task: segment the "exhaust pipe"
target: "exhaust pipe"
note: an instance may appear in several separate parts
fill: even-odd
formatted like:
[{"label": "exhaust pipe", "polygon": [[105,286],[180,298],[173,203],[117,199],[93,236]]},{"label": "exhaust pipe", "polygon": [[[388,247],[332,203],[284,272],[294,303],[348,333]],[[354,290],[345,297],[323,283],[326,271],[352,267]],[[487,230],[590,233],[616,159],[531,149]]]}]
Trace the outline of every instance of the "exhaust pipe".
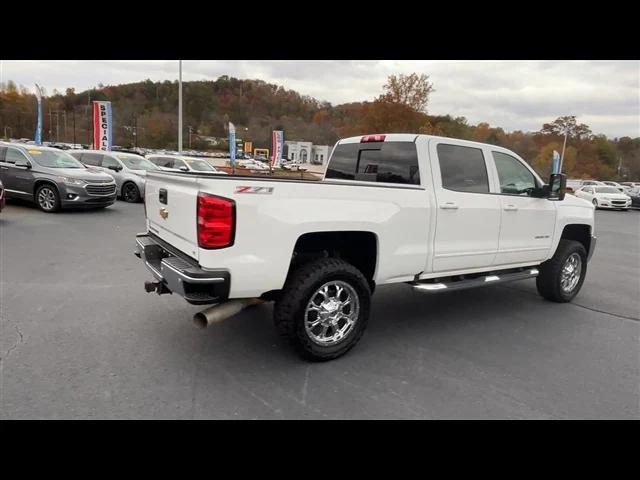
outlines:
[{"label": "exhaust pipe", "polygon": [[227,301],[223,303],[215,305],[195,314],[192,321],[200,328],[205,328],[213,324],[221,322],[235,315],[250,306],[264,303],[266,301],[259,298],[246,298]]}]

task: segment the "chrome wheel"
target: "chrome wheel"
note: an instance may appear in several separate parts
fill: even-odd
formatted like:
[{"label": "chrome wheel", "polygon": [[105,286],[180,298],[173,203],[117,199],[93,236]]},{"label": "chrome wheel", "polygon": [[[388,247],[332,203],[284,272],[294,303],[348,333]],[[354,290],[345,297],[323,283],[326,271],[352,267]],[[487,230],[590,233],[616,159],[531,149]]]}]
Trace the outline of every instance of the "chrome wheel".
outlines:
[{"label": "chrome wheel", "polygon": [[561,272],[561,277],[560,281],[563,292],[570,293],[574,290],[580,279],[582,268],[582,257],[577,253],[572,253],[566,260]]},{"label": "chrome wheel", "polygon": [[305,329],[308,336],[314,343],[325,346],[334,345],[343,340],[353,329],[359,314],[359,298],[354,288],[346,282],[335,280],[326,283],[316,290],[307,305],[305,315]]},{"label": "chrome wheel", "polygon": [[43,210],[51,210],[55,208],[56,202],[56,195],[54,191],[49,187],[43,187],[39,190],[38,197],[38,202],[40,206]]}]

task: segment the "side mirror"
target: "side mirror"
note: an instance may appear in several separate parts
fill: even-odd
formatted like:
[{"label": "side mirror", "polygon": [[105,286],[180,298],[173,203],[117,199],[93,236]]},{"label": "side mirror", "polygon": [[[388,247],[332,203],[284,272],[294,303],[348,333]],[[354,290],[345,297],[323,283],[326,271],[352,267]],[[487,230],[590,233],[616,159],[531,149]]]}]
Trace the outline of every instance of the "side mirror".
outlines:
[{"label": "side mirror", "polygon": [[29,169],[33,168],[32,167],[31,163],[29,161],[25,160],[18,160],[15,162],[15,166],[18,167],[23,167]]},{"label": "side mirror", "polygon": [[566,192],[566,186],[567,178],[565,174],[557,173],[559,174],[551,174],[550,177],[548,187],[548,194],[547,198],[550,200],[560,201],[564,200]]},{"label": "side mirror", "polygon": [[119,172],[122,168],[122,167],[115,165],[110,165],[112,166],[108,166],[107,168],[116,172]]},{"label": "side mirror", "polygon": [[184,172],[188,172],[189,170],[189,168],[185,166],[181,166],[180,168],[179,166],[179,170]]}]

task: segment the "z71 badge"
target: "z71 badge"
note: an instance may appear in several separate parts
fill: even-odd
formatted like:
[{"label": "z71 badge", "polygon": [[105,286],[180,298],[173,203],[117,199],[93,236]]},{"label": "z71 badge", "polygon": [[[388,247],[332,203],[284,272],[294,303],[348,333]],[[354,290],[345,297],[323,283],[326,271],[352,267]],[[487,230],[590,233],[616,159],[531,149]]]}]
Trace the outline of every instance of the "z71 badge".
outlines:
[{"label": "z71 badge", "polygon": [[272,194],[275,187],[261,187],[241,186],[236,186],[235,193],[261,194]]}]

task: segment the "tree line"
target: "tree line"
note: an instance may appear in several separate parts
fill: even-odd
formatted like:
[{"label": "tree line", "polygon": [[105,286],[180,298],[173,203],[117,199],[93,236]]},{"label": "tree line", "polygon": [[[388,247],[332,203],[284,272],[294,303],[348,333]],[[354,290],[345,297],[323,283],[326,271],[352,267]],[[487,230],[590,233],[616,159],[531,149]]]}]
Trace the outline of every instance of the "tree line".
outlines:
[{"label": "tree line", "polygon": [[[374,101],[349,103],[335,106],[261,80],[246,80],[223,76],[214,81],[183,82],[183,106],[184,146],[203,150],[210,149],[205,137],[226,137],[228,121],[236,124],[237,136],[253,142],[254,147],[270,148],[272,130],[284,130],[286,139],[311,141],[317,144],[333,144],[341,137],[375,133],[422,133],[478,141],[498,145],[515,151],[533,166],[544,179],[550,173],[552,152],[562,150],[565,130],[568,134],[563,170],[572,178],[640,179],[640,138],[625,137],[612,139],[593,133],[589,126],[577,122],[575,116],[563,116],[544,124],[537,132],[508,131],[484,122],[472,126],[465,117],[429,115],[428,110],[429,98],[435,90],[427,75],[414,73],[407,75],[391,75]],[[63,93],[55,90],[44,98],[43,140],[88,144],[91,140],[92,100],[112,101],[114,126],[114,145],[177,149],[177,81],[152,82],[147,81],[111,86],[99,85],[95,88],[78,93],[70,87]],[[9,81],[0,85],[0,135],[15,138],[33,138],[36,125],[36,97],[26,88]]]}]

